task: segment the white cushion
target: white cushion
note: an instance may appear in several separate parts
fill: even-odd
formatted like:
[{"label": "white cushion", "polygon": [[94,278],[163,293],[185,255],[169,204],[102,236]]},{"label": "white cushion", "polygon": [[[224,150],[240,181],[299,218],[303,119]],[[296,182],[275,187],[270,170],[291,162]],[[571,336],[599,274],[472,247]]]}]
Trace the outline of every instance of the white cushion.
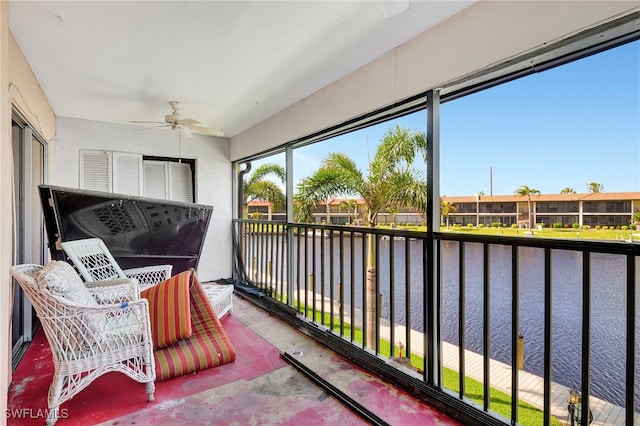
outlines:
[{"label": "white cushion", "polygon": [[[98,307],[99,303],[94,298],[83,282],[78,274],[72,266],[66,262],[62,261],[52,261],[42,269],[37,277],[38,286],[42,289],[46,288],[49,291],[54,295],[62,298],[67,301],[84,308],[89,307]],[[68,321],[67,326],[72,333],[84,333],[88,330],[98,345],[101,341],[107,318],[104,313],[96,312],[71,317]],[[87,351],[93,350],[87,340],[84,340],[82,349],[73,356],[79,356]],[[74,347],[73,352],[79,349]]]},{"label": "white cushion", "polygon": [[82,306],[98,306],[97,302],[85,286],[80,277],[71,265],[63,261],[52,261],[43,268],[37,278],[38,284],[41,289],[45,287],[53,293],[61,296],[73,303]]}]

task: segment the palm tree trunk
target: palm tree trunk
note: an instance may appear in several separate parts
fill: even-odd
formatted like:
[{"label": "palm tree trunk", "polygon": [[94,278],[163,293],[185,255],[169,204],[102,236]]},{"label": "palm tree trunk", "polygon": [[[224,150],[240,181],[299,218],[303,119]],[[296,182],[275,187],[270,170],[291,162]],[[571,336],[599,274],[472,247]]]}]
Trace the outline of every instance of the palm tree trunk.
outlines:
[{"label": "palm tree trunk", "polygon": [[376,282],[377,269],[375,247],[375,234],[367,234],[367,244],[368,248],[367,253],[366,284],[366,315],[365,319],[367,332],[366,333],[366,346],[372,349],[375,348],[375,329],[377,305]]}]

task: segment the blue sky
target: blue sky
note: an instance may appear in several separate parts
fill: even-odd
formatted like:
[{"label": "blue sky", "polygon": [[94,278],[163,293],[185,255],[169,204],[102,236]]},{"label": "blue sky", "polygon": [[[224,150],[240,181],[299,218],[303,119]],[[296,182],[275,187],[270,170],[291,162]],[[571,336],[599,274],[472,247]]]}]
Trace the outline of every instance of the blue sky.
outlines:
[{"label": "blue sky", "polygon": [[[482,190],[485,194],[510,195],[523,184],[544,194],[560,193],[563,188],[569,187],[580,193],[585,193],[590,182],[602,183],[605,192],[640,191],[640,40],[632,43],[559,67],[486,90],[442,105],[441,110],[440,195],[471,195]],[[426,126],[426,112],[421,112],[317,144],[294,150],[294,182],[314,172],[328,152],[337,151],[349,155],[363,171],[367,170],[368,158],[373,155],[380,140],[390,126],[398,125],[425,132]],[[254,167],[266,161],[284,164],[284,154],[254,163]]]}]

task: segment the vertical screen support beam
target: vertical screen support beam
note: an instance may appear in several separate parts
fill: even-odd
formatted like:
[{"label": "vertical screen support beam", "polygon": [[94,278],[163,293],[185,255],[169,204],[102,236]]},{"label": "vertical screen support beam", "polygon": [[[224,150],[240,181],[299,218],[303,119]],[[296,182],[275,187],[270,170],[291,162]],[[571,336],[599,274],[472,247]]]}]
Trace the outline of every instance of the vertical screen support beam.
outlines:
[{"label": "vertical screen support beam", "polygon": [[288,266],[294,265],[294,242],[293,227],[288,225],[294,223],[294,207],[293,196],[294,192],[293,161],[293,147],[290,145],[286,147],[285,155],[286,171],[286,218],[287,226],[285,227],[286,237],[286,255],[287,275],[286,279],[287,285],[286,293],[287,295],[287,305],[292,307],[294,298],[294,268]]},{"label": "vertical screen support beam", "polygon": [[426,215],[427,235],[426,260],[427,278],[424,309],[425,345],[425,379],[429,385],[442,386],[435,379],[440,376],[436,370],[438,365],[437,359],[441,358],[442,349],[436,332],[440,314],[437,301],[439,293],[436,286],[435,247],[434,232],[439,232],[439,173],[440,121],[440,96],[438,88],[427,92],[427,165],[427,198]]}]

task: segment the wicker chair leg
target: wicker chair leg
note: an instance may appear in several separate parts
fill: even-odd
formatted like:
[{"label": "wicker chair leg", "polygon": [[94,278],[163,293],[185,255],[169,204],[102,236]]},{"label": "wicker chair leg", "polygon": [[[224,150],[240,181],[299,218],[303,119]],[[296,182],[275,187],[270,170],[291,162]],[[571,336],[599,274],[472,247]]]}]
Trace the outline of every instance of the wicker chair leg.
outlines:
[{"label": "wicker chair leg", "polygon": [[46,422],[46,426],[54,426],[58,419],[58,417],[59,407],[51,408],[50,406],[47,416]]},{"label": "wicker chair leg", "polygon": [[155,390],[155,385],[153,381],[149,382],[147,382],[146,387],[146,392],[148,396],[148,402],[153,402],[155,398],[154,396]]},{"label": "wicker chair leg", "polygon": [[49,411],[47,416],[46,425],[48,426],[52,426],[58,421],[60,400],[65,381],[64,378],[59,375],[55,373],[53,379],[49,389],[48,401]]}]

